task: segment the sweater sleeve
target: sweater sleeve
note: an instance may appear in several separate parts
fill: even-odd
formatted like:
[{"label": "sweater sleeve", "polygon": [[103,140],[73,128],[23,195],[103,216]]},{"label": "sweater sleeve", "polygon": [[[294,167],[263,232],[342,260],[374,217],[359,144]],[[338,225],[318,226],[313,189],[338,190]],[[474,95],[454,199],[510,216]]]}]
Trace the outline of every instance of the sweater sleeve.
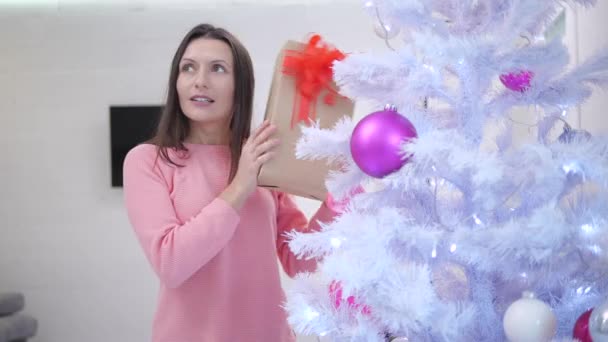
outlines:
[{"label": "sweater sleeve", "polygon": [[297,206],[289,195],[281,192],[277,192],[278,211],[277,220],[277,230],[278,234],[277,241],[277,249],[279,258],[284,269],[288,276],[292,277],[301,272],[312,272],[316,269],[317,261],[312,259],[310,260],[299,259],[294,255],[290,249],[286,238],[285,233],[293,230],[301,232],[311,232],[320,230],[320,223],[329,223],[334,219],[337,213],[331,210],[324,201],[309,222]]},{"label": "sweater sleeve", "polygon": [[209,261],[229,242],[239,222],[239,216],[236,210],[222,199],[217,198],[205,206],[194,216],[185,222],[180,222],[176,214],[170,195],[170,188],[159,166],[162,161],[156,154],[156,147],[151,145],[139,145],[127,154],[123,167],[123,185],[126,209],[131,224],[149,262],[163,284],[171,288],[178,287]]}]

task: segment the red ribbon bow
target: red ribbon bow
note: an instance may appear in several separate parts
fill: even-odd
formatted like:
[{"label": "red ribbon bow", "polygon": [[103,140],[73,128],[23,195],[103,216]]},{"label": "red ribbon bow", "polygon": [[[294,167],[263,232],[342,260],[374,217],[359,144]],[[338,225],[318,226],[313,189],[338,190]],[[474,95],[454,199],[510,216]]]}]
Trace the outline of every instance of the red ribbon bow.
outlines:
[{"label": "red ribbon bow", "polygon": [[[287,75],[295,77],[296,87],[296,93],[292,115],[291,128],[298,122],[303,121],[308,121],[308,118],[314,119],[316,115],[315,109],[320,92],[325,89],[330,92],[324,96],[324,102],[329,105],[335,104],[335,95],[339,94],[331,86],[331,82],[333,78],[333,72],[332,68],[334,61],[345,59],[345,54],[323,42],[320,35],[313,35],[309,40],[303,51],[287,50],[283,63],[283,73]],[[299,101],[299,110],[295,110],[298,106]]]}]

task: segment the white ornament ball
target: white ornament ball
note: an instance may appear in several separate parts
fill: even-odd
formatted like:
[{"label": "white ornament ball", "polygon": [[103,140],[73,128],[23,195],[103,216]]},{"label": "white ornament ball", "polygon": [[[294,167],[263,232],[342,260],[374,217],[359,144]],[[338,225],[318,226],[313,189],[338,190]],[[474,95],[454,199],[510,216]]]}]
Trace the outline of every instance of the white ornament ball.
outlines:
[{"label": "white ornament ball", "polygon": [[549,305],[535,298],[532,292],[525,291],[522,297],[510,305],[505,313],[503,320],[503,325],[506,336],[510,342],[547,342],[551,340],[556,333],[557,323],[556,318]]},{"label": "white ornament ball", "polygon": [[608,302],[606,302],[601,305],[593,309],[589,319],[589,331],[592,338],[593,342],[608,342]]},{"label": "white ornament ball", "polygon": [[389,22],[385,21],[384,20],[382,24],[378,21],[374,23],[374,31],[376,35],[382,39],[386,39],[389,40],[394,38],[398,35],[400,31],[398,27],[394,25]]}]

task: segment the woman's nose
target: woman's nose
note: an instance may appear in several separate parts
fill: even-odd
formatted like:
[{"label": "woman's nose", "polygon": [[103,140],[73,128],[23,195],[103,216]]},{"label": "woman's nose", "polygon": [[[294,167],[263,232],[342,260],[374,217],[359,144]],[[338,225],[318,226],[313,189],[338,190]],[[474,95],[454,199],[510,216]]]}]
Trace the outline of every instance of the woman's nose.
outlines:
[{"label": "woman's nose", "polygon": [[202,70],[198,72],[195,79],[195,87],[198,88],[208,88],[208,84],[207,75],[205,71]]}]

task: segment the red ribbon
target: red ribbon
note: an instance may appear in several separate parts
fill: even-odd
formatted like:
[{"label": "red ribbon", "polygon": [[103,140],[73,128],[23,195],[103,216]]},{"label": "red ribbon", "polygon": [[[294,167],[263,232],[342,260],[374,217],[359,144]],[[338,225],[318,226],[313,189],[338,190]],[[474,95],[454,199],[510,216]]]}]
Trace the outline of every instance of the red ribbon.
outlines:
[{"label": "red ribbon", "polygon": [[303,121],[307,122],[309,118],[314,120],[316,116],[316,110],[317,100],[320,93],[324,89],[330,91],[324,98],[324,102],[329,105],[335,104],[335,95],[339,95],[331,86],[331,82],[333,78],[333,72],[332,68],[334,61],[345,59],[345,54],[323,42],[321,36],[316,34],[311,37],[302,51],[291,50],[287,50],[283,63],[283,74],[295,77],[296,87],[296,94],[293,107],[291,128],[297,123]]}]

